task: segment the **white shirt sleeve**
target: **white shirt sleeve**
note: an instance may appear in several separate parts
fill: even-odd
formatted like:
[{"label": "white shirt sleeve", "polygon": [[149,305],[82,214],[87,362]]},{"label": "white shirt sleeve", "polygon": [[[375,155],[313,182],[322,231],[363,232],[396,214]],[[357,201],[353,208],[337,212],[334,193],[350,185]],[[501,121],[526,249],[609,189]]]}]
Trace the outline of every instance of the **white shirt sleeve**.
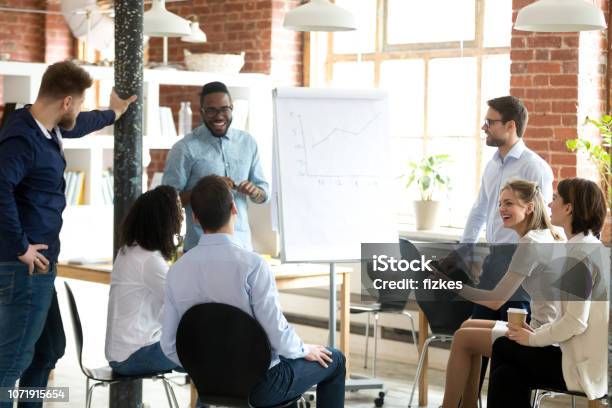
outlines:
[{"label": "white shirt sleeve", "polygon": [[552,170],[549,166],[538,161],[529,166],[527,170],[526,179],[535,181],[540,188],[542,197],[543,197],[545,203],[548,204],[552,202],[553,188],[553,182],[554,178]]},{"label": "white shirt sleeve", "polygon": [[476,201],[472,207],[461,238],[461,243],[473,243],[477,242],[479,236],[485,223],[486,223],[488,207],[488,198],[486,194],[485,187],[484,174],[483,176],[478,196]]},{"label": "white shirt sleeve", "polygon": [[587,329],[591,300],[585,300],[583,301],[567,301],[565,311],[562,316],[553,322],[544,325],[535,330],[536,331],[530,335],[529,342],[531,346],[542,347],[567,341],[572,337],[582,333]]}]

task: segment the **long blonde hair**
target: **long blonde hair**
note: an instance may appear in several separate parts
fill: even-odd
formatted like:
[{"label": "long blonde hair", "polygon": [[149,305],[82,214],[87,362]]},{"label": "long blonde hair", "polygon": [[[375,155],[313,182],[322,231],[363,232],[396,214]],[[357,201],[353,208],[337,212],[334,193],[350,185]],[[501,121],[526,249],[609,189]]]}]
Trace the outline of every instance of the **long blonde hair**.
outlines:
[{"label": "long blonde hair", "polygon": [[533,203],[534,209],[532,214],[528,215],[528,223],[527,225],[528,231],[537,230],[548,229],[551,233],[554,239],[558,241],[562,239],[561,235],[554,231],[546,208],[546,204],[543,198],[539,187],[537,183],[531,181],[520,179],[514,179],[507,182],[501,190],[500,192],[506,190],[511,190],[515,195],[519,199],[526,204]]}]

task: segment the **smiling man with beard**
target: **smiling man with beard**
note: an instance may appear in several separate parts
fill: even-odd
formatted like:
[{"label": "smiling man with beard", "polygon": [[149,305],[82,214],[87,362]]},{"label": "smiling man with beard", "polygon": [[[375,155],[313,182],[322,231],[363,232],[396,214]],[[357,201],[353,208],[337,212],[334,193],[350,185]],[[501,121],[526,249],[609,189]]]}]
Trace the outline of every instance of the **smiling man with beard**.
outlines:
[{"label": "smiling man with beard", "polygon": [[226,86],[220,82],[212,82],[203,86],[200,98],[200,108],[203,124],[175,144],[170,151],[167,157],[162,183],[173,187],[179,191],[181,201],[186,210],[187,229],[184,245],[185,252],[197,245],[202,232],[200,226],[193,222],[190,203],[191,191],[201,178],[208,175],[220,175],[232,190],[238,213],[235,229],[235,239],[247,250],[252,250],[251,237],[247,213],[247,197],[256,203],[264,203],[269,198],[269,186],[263,174],[256,141],[251,135],[243,131],[231,128],[233,106],[231,96]]},{"label": "smiling man with beard", "polygon": [[[65,338],[54,285],[57,258],[60,251],[59,235],[62,224],[62,212],[66,205],[64,173],[66,165],[61,138],[78,138],[109,125],[121,117],[136,96],[123,100],[113,90],[110,99],[110,109],[103,111],[80,112],[86,89],[92,85],[92,79],[86,71],[69,61],[51,64],[43,75],[39,92],[34,104],[12,112],[0,132],[0,387],[13,387],[19,378],[19,387],[46,387],[50,371],[64,352]],[[0,402],[0,408],[13,407],[12,402]],[[27,406],[41,407],[43,403],[37,402]]]}]

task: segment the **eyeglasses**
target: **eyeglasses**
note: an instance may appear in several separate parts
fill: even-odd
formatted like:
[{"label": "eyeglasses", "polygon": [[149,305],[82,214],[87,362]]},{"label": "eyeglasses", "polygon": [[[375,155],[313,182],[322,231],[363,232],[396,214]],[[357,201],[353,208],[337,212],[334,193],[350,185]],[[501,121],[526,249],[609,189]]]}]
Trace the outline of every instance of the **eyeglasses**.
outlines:
[{"label": "eyeglasses", "polygon": [[218,114],[222,114],[226,116],[232,112],[233,108],[232,106],[224,106],[220,108],[209,107],[203,109],[205,116],[210,117],[214,117],[218,115]]},{"label": "eyeglasses", "polygon": [[487,128],[491,127],[492,124],[496,122],[504,122],[504,120],[498,119],[493,119],[485,118],[484,120],[484,124]]}]

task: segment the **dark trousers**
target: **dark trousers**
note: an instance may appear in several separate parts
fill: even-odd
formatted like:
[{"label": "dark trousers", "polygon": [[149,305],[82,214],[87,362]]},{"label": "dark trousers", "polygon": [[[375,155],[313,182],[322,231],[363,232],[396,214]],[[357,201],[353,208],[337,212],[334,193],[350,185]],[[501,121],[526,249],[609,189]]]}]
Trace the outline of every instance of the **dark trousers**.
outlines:
[{"label": "dark trousers", "polygon": [[[46,274],[28,274],[27,266],[19,262],[0,263],[0,387],[14,387],[18,379],[20,387],[46,387],[50,371],[54,368],[57,361],[65,353],[65,337],[56,293],[54,287],[56,271],[54,264]],[[42,407],[42,402],[19,402],[18,408],[35,408]],[[0,408],[11,408],[13,403],[0,401]]]},{"label": "dark trousers", "polygon": [[555,346],[539,347],[531,347],[523,346],[507,338],[503,337],[494,342],[493,348],[490,379],[487,402],[487,407],[514,408],[531,407],[531,390],[542,388],[549,388],[562,391],[567,390],[562,371],[562,354],[560,348]]},{"label": "dark trousers", "polygon": [[332,361],[326,369],[317,362],[311,362],[304,359],[286,359],[282,357],[280,363],[268,370],[265,376],[253,389],[250,396],[250,401],[253,406],[260,407],[267,407],[277,405],[292,400],[310,389],[313,385],[317,385],[316,391],[317,397],[317,408],[343,408],[345,391],[345,357],[341,352],[330,347]]},{"label": "dark trousers", "polygon": [[[516,249],[516,245],[510,244],[490,245],[490,252],[483,262],[483,268],[479,283],[477,288],[491,290],[496,286],[503,277],[507,271],[513,255]],[[521,286],[520,287],[507,302],[497,310],[493,310],[483,306],[476,304],[472,314],[472,319],[497,320],[507,321],[507,310],[510,308],[518,308],[528,310],[527,321],[530,322],[530,298]],[[486,373],[489,359],[483,356],[481,368],[479,392],[482,387]]]}]

